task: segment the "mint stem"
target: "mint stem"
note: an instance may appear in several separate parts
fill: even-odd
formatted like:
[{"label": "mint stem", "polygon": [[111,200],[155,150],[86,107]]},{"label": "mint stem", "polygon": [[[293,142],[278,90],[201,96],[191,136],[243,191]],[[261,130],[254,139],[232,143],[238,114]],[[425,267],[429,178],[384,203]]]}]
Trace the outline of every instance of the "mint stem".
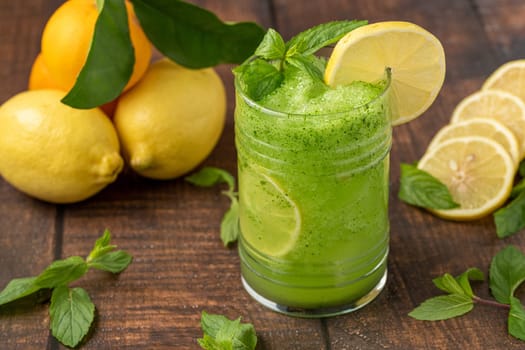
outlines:
[{"label": "mint stem", "polygon": [[501,303],[491,300],[484,299],[477,296],[473,296],[473,301],[476,303],[488,305],[493,306],[500,308],[506,309],[510,309],[510,305]]}]

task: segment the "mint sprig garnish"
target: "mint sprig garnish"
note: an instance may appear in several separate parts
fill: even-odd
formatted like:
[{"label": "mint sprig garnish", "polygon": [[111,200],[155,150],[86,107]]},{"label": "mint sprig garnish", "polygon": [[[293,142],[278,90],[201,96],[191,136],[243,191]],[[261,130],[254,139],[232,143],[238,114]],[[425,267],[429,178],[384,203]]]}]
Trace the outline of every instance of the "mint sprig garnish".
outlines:
[{"label": "mint sprig garnish", "polygon": [[235,178],[228,172],[222,169],[214,167],[204,167],[199,171],[186,177],[185,180],[193,185],[201,187],[211,187],[225,182],[228,186],[227,190],[222,191],[222,194],[230,198],[231,202],[230,207],[222,218],[220,229],[220,237],[225,247],[237,240],[240,234],[239,223],[239,209],[238,196],[235,190]]},{"label": "mint sprig garnish", "polygon": [[448,319],[466,314],[472,310],[475,304],[483,304],[498,307],[509,311],[508,318],[508,333],[520,340],[525,340],[525,311],[519,299],[514,296],[515,291],[525,280],[525,255],[514,246],[507,246],[498,252],[491,261],[489,275],[489,286],[492,294],[496,300],[484,299],[474,294],[470,284],[471,280],[483,281],[483,273],[478,268],[470,268],[455,278],[447,273],[433,280],[436,286],[447,294],[431,298],[425,301],[409,313],[409,316],[419,320],[432,321]]},{"label": "mint sprig garnish", "polygon": [[321,24],[301,32],[286,42],[278,32],[270,28],[266,33],[251,59],[233,70],[239,76],[242,90],[253,100],[259,100],[279,87],[284,77],[284,70],[290,65],[305,71],[315,79],[322,79],[322,71],[309,57],[322,48],[335,43],[350,31],[368,23],[362,20],[355,20],[351,21],[335,21]]},{"label": "mint sprig garnish", "polygon": [[257,343],[257,337],[253,325],[248,323],[241,323],[241,318],[234,320],[230,320],[224,316],[220,315],[209,314],[203,311],[201,317],[201,326],[204,334],[202,338],[198,339],[199,346],[206,350],[254,350]]},{"label": "mint sprig garnish", "polygon": [[124,270],[132,261],[131,255],[121,250],[115,251],[116,246],[110,244],[111,237],[109,231],[105,230],[103,236],[97,240],[94,247],[86,259],[78,256],[74,256],[53,262],[38,276],[12,279],[0,293],[0,306],[10,303],[44,289],[52,289],[50,311],[50,326],[53,336],[66,346],[73,347],[77,346],[87,334],[94,320],[94,306],[85,290],[78,287],[72,289],[67,286],[82,277],[92,268],[118,273]]},{"label": "mint sprig garnish", "polygon": [[405,202],[409,204],[425,208],[436,209],[453,209],[459,206],[453,199],[446,185],[441,182],[429,173],[417,168],[417,166],[403,163],[400,166],[401,171],[400,180],[400,188],[398,193],[398,197]]}]

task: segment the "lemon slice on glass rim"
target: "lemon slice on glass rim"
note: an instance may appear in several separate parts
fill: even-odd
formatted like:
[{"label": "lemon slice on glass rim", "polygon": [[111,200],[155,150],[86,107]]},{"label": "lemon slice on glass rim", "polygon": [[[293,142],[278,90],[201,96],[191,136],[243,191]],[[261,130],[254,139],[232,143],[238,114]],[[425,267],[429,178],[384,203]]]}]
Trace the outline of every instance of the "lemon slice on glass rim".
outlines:
[{"label": "lemon slice on glass rim", "polygon": [[509,153],[499,144],[495,141],[485,137],[474,136],[452,138],[428,149],[418,164],[418,168],[431,174],[447,186],[455,202],[459,204],[459,208],[443,210],[430,210],[437,215],[446,219],[459,220],[474,220],[489,214],[502,205],[508,197],[512,189],[516,166]]},{"label": "lemon slice on glass rim", "polygon": [[418,25],[409,22],[395,21],[388,21],[366,25],[353,30],[344,36],[336,45],[328,61],[324,77],[325,82],[331,86],[350,83],[354,81],[377,82],[384,78],[385,69],[390,68],[392,72],[390,97],[391,119],[393,125],[403,124],[418,117],[429,108],[437,96],[443,84],[445,76],[445,56],[443,48],[439,40],[432,34]]}]

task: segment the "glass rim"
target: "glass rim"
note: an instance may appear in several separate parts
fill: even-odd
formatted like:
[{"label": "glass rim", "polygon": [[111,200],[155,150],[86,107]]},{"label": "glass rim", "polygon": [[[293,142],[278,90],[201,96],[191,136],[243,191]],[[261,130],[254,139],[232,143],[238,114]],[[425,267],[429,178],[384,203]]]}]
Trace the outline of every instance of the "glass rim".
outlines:
[{"label": "glass rim", "polygon": [[386,83],[381,92],[381,93],[371,100],[359,105],[353,106],[343,111],[333,112],[325,113],[327,112],[307,113],[290,113],[277,110],[267,107],[261,105],[256,101],[247,96],[241,88],[239,83],[239,79],[236,75],[234,78],[234,84],[236,92],[250,107],[254,108],[263,113],[277,117],[301,117],[301,118],[313,116],[331,116],[344,114],[350,111],[355,111],[372,104],[377,101],[384,98],[390,89],[392,81],[391,74],[392,69],[389,67],[385,67],[384,76]]}]

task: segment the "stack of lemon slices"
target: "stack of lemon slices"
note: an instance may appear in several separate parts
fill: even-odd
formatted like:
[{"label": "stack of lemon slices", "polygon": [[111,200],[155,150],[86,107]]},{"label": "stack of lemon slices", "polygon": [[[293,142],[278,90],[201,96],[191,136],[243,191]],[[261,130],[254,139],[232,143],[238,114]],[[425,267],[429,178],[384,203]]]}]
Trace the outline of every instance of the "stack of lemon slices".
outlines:
[{"label": "stack of lemon slices", "polygon": [[457,209],[433,210],[436,215],[453,220],[474,220],[490,214],[507,200],[511,192],[516,172],[520,162],[525,156],[525,102],[525,59],[507,63],[495,70],[483,84],[482,89],[463,99],[454,110],[450,123],[437,132],[419,163],[418,167],[436,177],[448,187],[453,198],[460,205]]}]

